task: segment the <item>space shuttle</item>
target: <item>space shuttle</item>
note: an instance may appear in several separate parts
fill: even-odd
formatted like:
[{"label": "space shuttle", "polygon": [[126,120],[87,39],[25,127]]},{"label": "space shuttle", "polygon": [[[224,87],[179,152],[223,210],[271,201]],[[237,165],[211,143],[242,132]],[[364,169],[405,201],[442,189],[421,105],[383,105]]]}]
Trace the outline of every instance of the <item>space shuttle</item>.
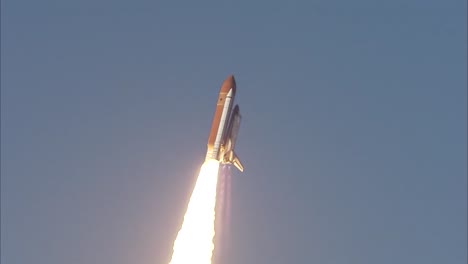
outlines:
[{"label": "space shuttle", "polygon": [[224,164],[229,164],[234,166],[242,172],[244,168],[234,151],[236,140],[240,125],[241,117],[238,104],[233,107],[236,91],[236,83],[233,75],[229,75],[224,81],[221,86],[219,94],[208,140],[207,149],[206,160],[215,159]]}]

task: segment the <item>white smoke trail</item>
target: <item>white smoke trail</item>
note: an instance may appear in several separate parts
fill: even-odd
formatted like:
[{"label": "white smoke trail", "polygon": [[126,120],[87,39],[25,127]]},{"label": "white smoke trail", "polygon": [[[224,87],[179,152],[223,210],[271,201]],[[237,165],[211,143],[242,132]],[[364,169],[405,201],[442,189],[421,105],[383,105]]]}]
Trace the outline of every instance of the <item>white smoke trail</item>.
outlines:
[{"label": "white smoke trail", "polygon": [[174,243],[172,259],[169,264],[210,264],[214,247],[213,240],[215,233],[214,224],[215,216],[216,188],[218,176],[219,162],[215,160],[208,160],[202,166],[186,212],[182,226]]}]

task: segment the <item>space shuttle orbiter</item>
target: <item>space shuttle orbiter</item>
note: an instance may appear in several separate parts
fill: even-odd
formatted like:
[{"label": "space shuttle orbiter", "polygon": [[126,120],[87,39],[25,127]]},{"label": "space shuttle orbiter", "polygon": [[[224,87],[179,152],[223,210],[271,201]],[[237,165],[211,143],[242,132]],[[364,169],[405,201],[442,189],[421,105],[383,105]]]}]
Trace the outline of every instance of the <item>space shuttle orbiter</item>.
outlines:
[{"label": "space shuttle orbiter", "polygon": [[215,159],[224,164],[231,164],[241,171],[243,171],[243,166],[234,151],[237,136],[240,125],[241,117],[238,105],[233,106],[236,90],[236,85],[234,76],[230,75],[223,83],[220,90],[218,99],[207,146],[206,160],[211,159]]}]

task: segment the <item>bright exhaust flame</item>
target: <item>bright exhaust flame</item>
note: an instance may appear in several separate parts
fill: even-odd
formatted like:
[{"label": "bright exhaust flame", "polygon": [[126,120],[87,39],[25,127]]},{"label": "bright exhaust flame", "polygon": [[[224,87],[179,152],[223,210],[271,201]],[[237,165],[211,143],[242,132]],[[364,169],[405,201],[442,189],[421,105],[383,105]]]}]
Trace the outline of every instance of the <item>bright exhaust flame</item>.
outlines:
[{"label": "bright exhaust flame", "polygon": [[174,243],[172,259],[169,264],[186,264],[190,263],[205,264],[210,264],[214,247],[213,240],[215,232],[214,226],[215,216],[216,192],[216,188],[218,176],[219,162],[215,160],[208,160],[202,166],[185,214],[183,223],[181,228]]}]

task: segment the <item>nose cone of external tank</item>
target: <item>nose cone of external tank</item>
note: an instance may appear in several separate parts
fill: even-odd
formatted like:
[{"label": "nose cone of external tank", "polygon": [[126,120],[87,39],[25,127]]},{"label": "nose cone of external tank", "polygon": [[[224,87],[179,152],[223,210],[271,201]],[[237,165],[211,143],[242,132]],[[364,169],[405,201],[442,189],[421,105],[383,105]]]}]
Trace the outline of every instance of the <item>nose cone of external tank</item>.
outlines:
[{"label": "nose cone of external tank", "polygon": [[221,87],[221,93],[228,93],[231,88],[234,96],[236,92],[236,83],[233,75],[229,75],[224,81]]}]

